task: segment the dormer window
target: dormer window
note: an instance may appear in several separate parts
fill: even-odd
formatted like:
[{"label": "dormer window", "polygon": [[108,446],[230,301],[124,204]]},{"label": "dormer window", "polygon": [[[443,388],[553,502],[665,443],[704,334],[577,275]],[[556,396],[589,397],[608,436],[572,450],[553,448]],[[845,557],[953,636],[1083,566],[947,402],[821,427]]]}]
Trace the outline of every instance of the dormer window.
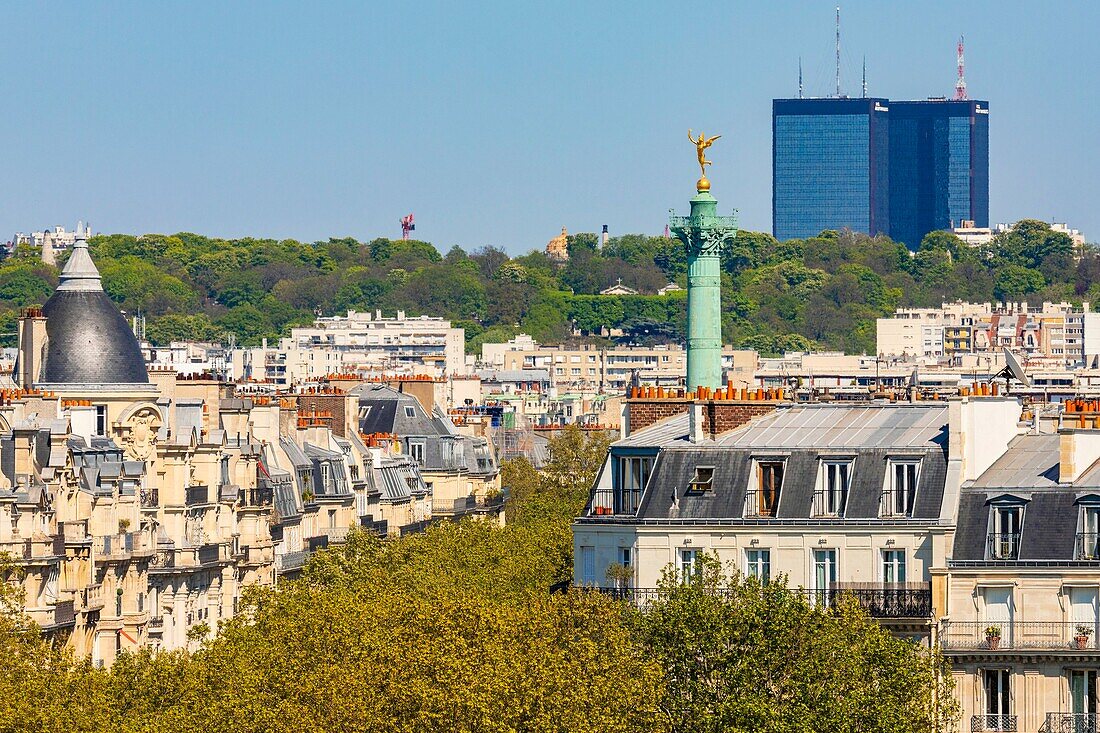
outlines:
[{"label": "dormer window", "polygon": [[771,517],[776,517],[782,489],[785,462],[781,460],[769,460],[765,459],[756,461],[755,480],[747,495],[746,516]]},{"label": "dormer window", "polygon": [[689,491],[696,493],[705,492],[711,490],[714,474],[714,466],[697,466],[692,480],[689,486]]},{"label": "dormer window", "polygon": [[415,408],[412,406],[405,406],[404,411],[405,417],[410,418],[415,418]]},{"label": "dormer window", "polygon": [[988,537],[988,554],[990,560],[1013,560],[1018,559],[1021,533],[1023,506],[1019,504],[1010,505],[995,505],[991,506],[990,529]]},{"label": "dormer window", "polygon": [[1080,510],[1079,529],[1077,536],[1075,559],[1082,560],[1100,560],[1100,503],[1081,504]]},{"label": "dormer window", "polygon": [[853,461],[847,458],[841,459],[824,459],[820,465],[818,484],[814,494],[813,516],[838,517],[843,516],[850,487],[852,465]]},{"label": "dormer window", "polygon": [[887,517],[912,517],[920,465],[920,459],[890,459],[887,467],[886,484],[883,491],[880,509],[880,516]]}]

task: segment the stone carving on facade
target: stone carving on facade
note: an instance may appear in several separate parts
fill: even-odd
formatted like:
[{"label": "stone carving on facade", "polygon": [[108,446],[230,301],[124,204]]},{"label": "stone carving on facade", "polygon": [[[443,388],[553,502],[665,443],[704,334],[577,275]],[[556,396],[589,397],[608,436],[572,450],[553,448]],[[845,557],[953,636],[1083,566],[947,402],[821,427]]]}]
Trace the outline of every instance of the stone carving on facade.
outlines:
[{"label": "stone carving on facade", "polygon": [[156,452],[157,436],[161,423],[159,414],[152,407],[143,407],[135,411],[121,424],[122,442],[127,456],[135,460],[145,461],[152,457]]}]

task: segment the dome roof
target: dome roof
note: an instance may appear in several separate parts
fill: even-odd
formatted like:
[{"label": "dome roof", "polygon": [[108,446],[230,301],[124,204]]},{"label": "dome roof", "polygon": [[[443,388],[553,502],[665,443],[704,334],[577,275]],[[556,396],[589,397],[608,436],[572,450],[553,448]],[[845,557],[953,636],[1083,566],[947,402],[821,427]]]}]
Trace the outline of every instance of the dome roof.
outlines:
[{"label": "dome roof", "polygon": [[102,289],[99,274],[87,250],[87,241],[78,239],[61,275],[59,286],[43,308],[46,319],[47,346],[39,382],[55,384],[149,384],[148,372],[138,342],[119,310]]}]

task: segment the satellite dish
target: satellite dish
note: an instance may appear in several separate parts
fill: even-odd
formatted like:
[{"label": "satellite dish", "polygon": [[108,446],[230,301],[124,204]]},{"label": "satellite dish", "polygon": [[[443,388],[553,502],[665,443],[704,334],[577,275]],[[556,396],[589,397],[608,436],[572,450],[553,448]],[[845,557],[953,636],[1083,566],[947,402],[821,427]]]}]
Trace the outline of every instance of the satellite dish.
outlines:
[{"label": "satellite dish", "polygon": [[1003,348],[1006,366],[1002,373],[1007,373],[1006,376],[1010,376],[1018,381],[1025,387],[1031,387],[1030,381],[1026,374],[1022,365],[1015,355],[1007,348]]}]

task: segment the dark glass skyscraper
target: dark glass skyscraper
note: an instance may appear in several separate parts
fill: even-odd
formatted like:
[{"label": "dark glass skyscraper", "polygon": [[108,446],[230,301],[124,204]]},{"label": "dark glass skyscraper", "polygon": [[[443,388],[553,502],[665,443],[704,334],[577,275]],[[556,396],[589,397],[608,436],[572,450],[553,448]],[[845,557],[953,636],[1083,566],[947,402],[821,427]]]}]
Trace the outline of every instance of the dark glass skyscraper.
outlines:
[{"label": "dark glass skyscraper", "polygon": [[973,221],[976,227],[988,227],[988,103],[984,101],[923,100],[890,103],[889,167],[890,171],[889,202],[890,237],[915,250],[926,233],[959,225],[962,221]]},{"label": "dark glass skyscraper", "polygon": [[812,236],[823,230],[847,228],[872,235],[885,233],[915,249],[926,233],[971,220],[979,227],[988,227],[988,103],[983,101],[957,101],[937,100],[902,102],[878,98],[773,99],[773,233],[779,240]]},{"label": "dark glass skyscraper", "polygon": [[779,240],[813,236],[825,229],[849,228],[870,234],[888,233],[888,100],[869,98],[830,98],[826,99],[773,99],[773,233]]}]

